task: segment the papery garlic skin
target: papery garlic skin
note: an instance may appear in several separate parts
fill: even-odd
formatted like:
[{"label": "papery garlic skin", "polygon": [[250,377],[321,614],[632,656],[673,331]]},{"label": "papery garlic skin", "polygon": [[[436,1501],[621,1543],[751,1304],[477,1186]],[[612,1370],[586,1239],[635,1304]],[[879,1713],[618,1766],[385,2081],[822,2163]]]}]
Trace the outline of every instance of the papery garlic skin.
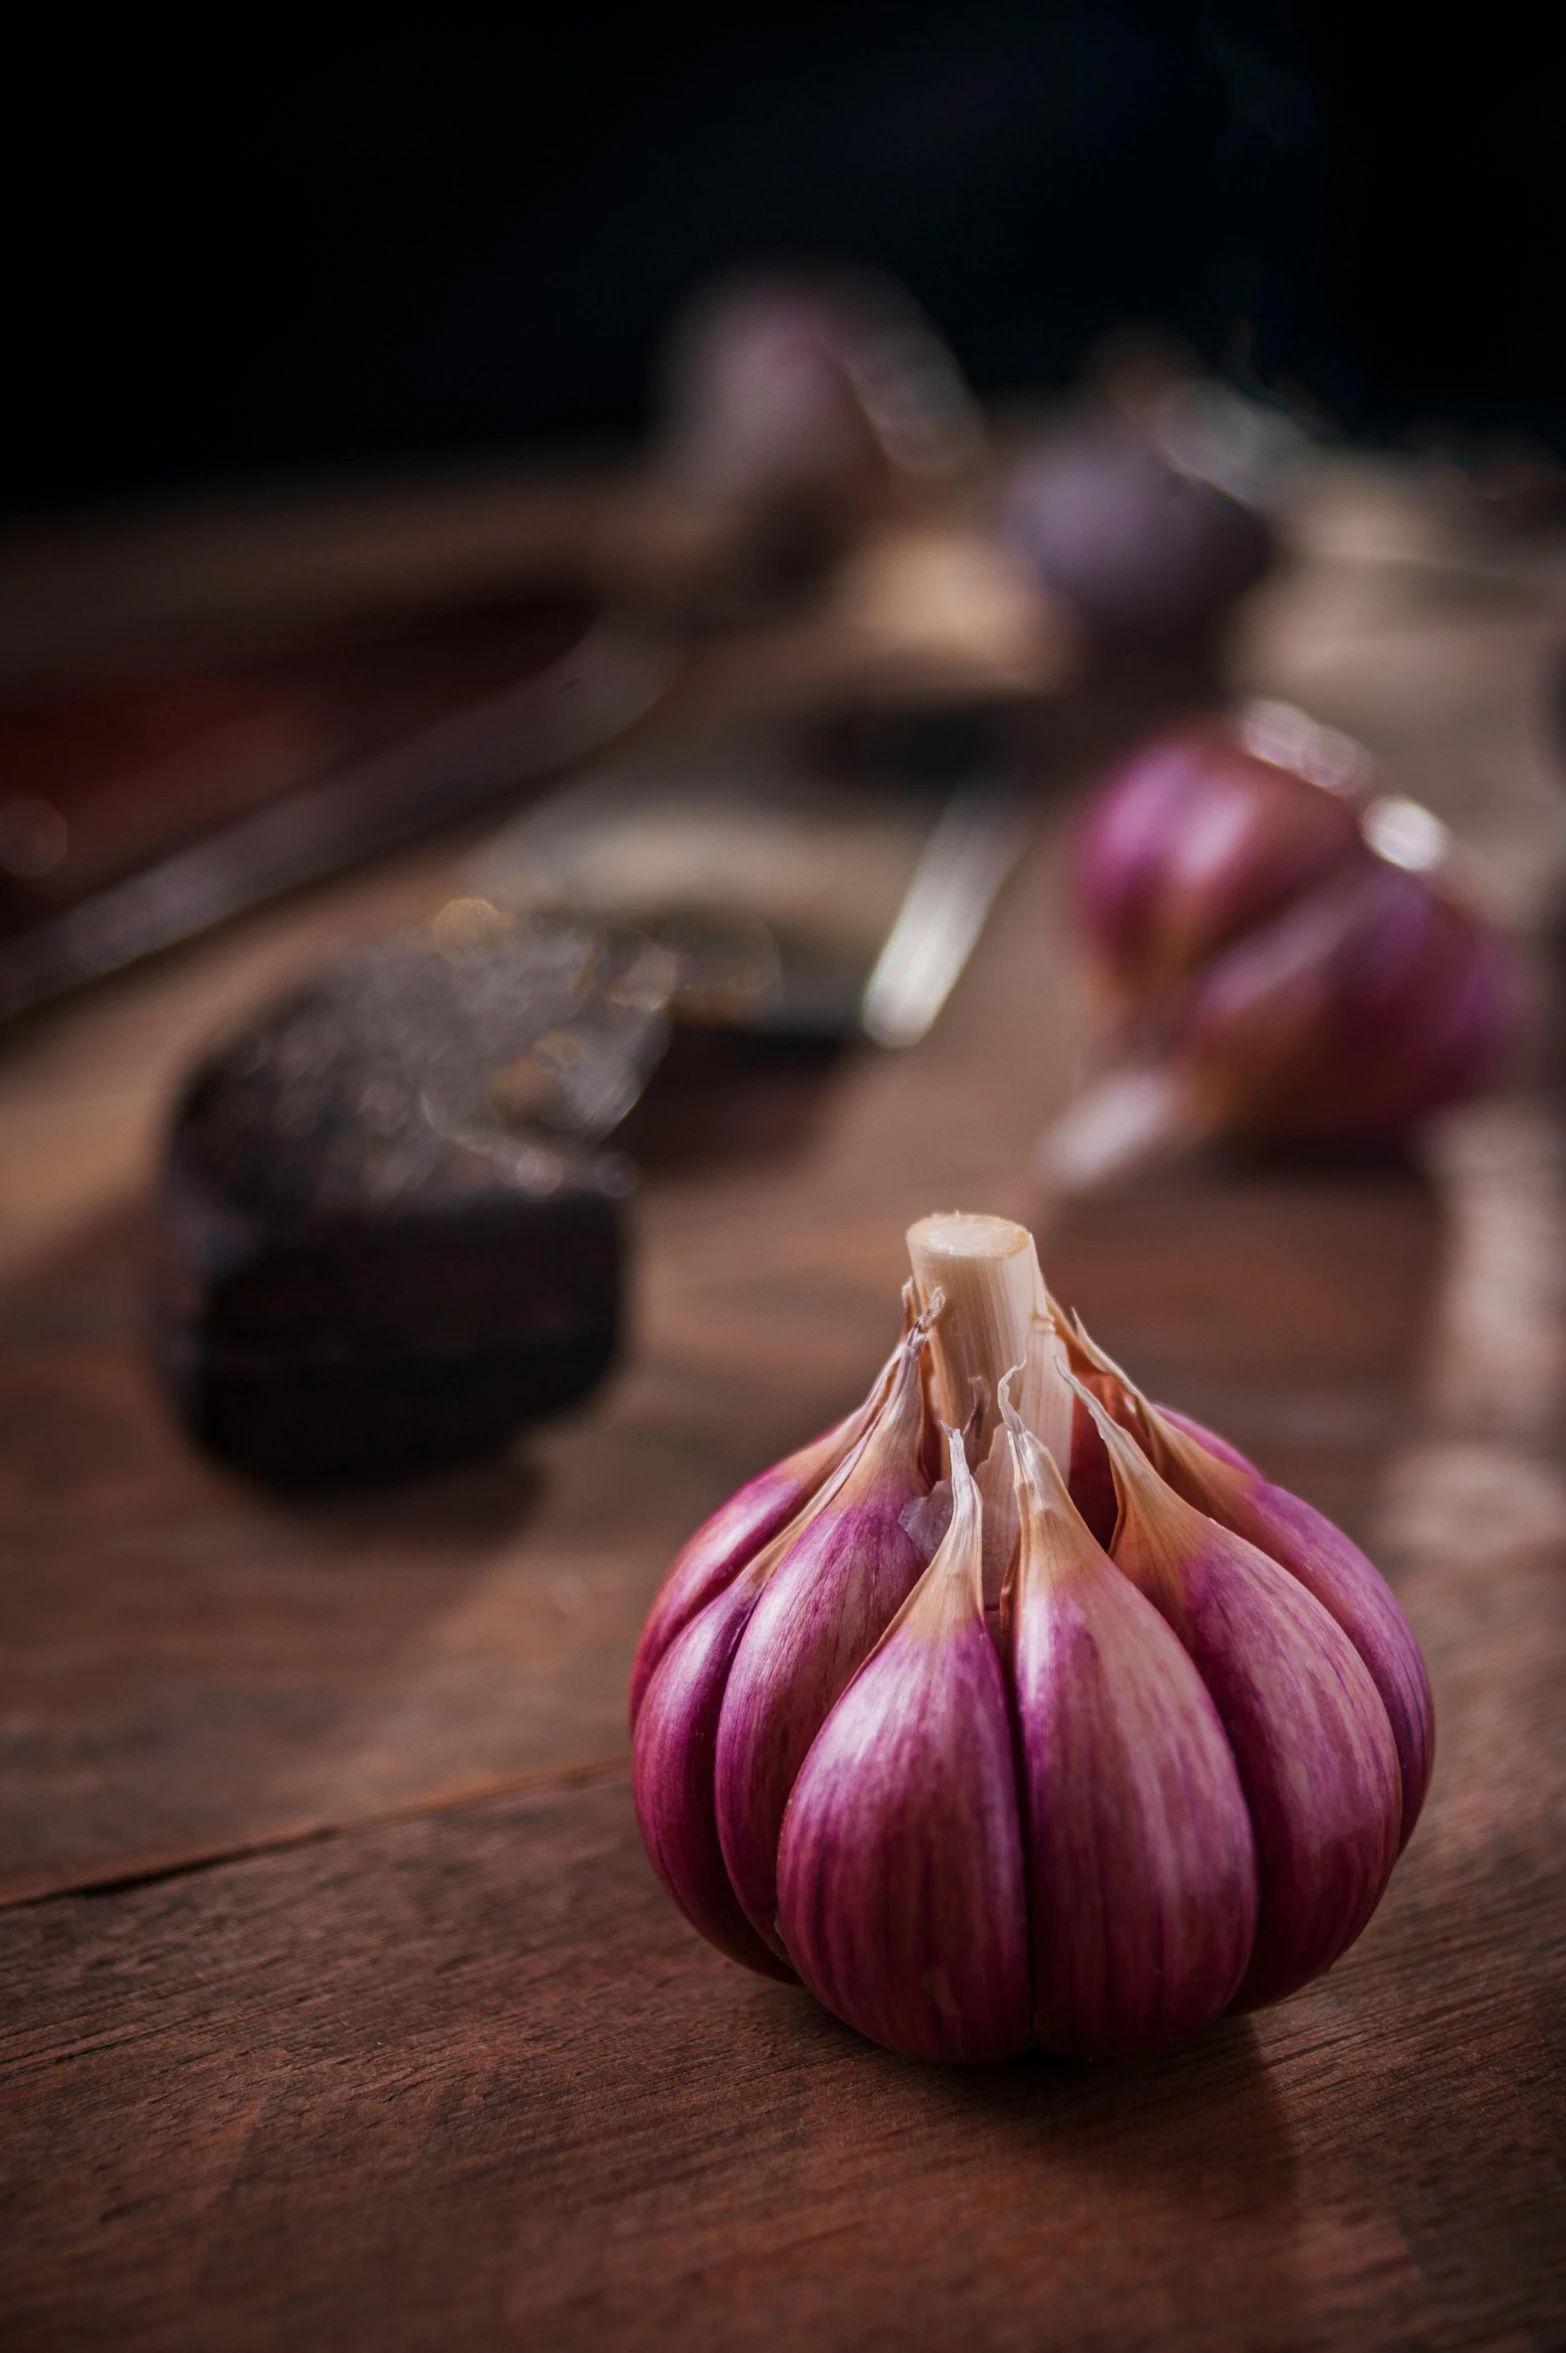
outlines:
[{"label": "papery garlic skin", "polygon": [[922,1466],[924,1403],[921,1363],[925,1332],[919,1329],[906,1345],[887,1402],[836,1486],[831,1502],[772,1569],[738,1646],[726,1684],[714,1758],[716,1815],[724,1862],[742,1907],[763,1940],[783,1952],[776,1928],[778,1843],[783,1813],[803,1758],[841,1691],[902,1605],[928,1563],[912,1509],[929,1490]]},{"label": "papery garlic skin", "polygon": [[1006,1219],[967,1216],[960,1212],[926,1216],[908,1231],[916,1295],[927,1303],[942,1299],[935,1375],[940,1413],[963,1431],[969,1463],[975,1469],[981,1497],[985,1600],[992,1622],[998,1621],[1001,1593],[1015,1552],[1018,1526],[1010,1447],[1002,1422],[995,1366],[1016,1371],[1016,1402],[1037,1434],[1062,1452],[1070,1445],[1073,1404],[1062,1377],[1068,1364],[1067,1346],[1047,1305],[1032,1237],[1024,1227]]},{"label": "papery garlic skin", "polygon": [[1012,1432],[1023,1531],[1011,1619],[1012,1669],[1021,1752],[1036,2039],[1044,2048],[1094,2057],[1135,2053],[1194,2032],[1220,2014],[1234,1998],[1251,1958],[1258,1913],[1258,1855],[1233,1755],[1213,1701],[1171,1627],[1091,1538],[1051,1456],[1018,1422]]},{"label": "papery garlic skin", "polygon": [[1261,1478],[1255,1465],[1228,1440],[1191,1416],[1167,1406],[1158,1406],[1156,1410],[1163,1423],[1184,1434],[1221,1463],[1252,1477]]},{"label": "papery garlic skin", "polygon": [[988,2060],[1025,2049],[1030,2035],[1030,1994],[1023,1861],[1008,1698],[1002,1668],[984,1618],[978,1496],[957,1432],[948,1428],[954,1513],[945,1539],[901,1612],[827,1718],[800,1771],[785,1813],[778,1862],[778,1920],[789,1953],[804,1981],[826,2006],[873,2039],[905,2055],[942,2060]]},{"label": "papery garlic skin", "polygon": [[1239,1998],[1245,2007],[1280,2000],[1331,1965],[1360,1934],[1381,1898],[1399,1850],[1402,1810],[1401,1776],[1390,1724],[1369,1673],[1342,1629],[1300,1583],[1255,1547],[1188,1505],[1162,1482],[1140,1448],[1094,1401],[1093,1411],[1112,1463],[1122,1504],[1112,1557],[1172,1626],[1196,1664],[1233,1748],[1256,1839],[1261,1892],[1256,1939]]}]

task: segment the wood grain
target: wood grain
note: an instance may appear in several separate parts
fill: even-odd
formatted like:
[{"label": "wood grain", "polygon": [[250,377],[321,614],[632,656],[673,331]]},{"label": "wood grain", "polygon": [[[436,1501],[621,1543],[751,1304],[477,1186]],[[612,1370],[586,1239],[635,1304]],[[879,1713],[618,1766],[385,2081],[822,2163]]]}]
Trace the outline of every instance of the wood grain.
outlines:
[{"label": "wood grain", "polygon": [[[919,1058],[845,1073],[802,1160],[699,1172],[648,1192],[640,1211],[641,1266],[631,1361],[602,1402],[528,1443],[520,1459],[396,1492],[308,1505],[270,1500],[192,1455],[152,1388],[139,1345],[141,1231],[129,1187],[9,1285],[0,1335],[0,1539],[11,1566],[0,1696],[10,1739],[0,1790],[0,1887],[12,1896],[142,1869],[546,1767],[579,1764],[623,1749],[625,1688],[636,1632],[662,1569],[692,1525],[742,1478],[842,1412],[861,1394],[897,1327],[902,1224],[947,1188],[993,1188],[984,1171],[1016,1170],[1034,1112],[1021,1097],[1008,1130],[969,1113],[978,1077],[954,1032]],[[1022,897],[1015,910],[1025,945],[1034,929]],[[904,1162],[889,1204],[884,1170]]]},{"label": "wood grain", "polygon": [[[1566,2340],[1563,1886],[1566,1801],[1566,1144],[1548,1065],[1456,1123],[1418,1166],[1207,1165],[1055,1214],[1042,1233],[1051,1282],[1155,1391],[1212,1419],[1371,1545],[1398,1588],[1432,1663],[1441,1741],[1432,1806],[1373,1926],[1338,1971],[1293,2002],[1143,2067],[915,2068],[857,2041],[797,1992],[749,1978],[700,1946],[650,1880],[623,1781],[623,1685],[639,1620],[669,1552],[733,1484],[850,1403],[886,1348],[907,1221],[936,1205],[1034,1216],[1027,1146],[1073,1082],[1080,1018],[1057,906],[1060,803],[1042,797],[1037,840],[940,1025],[913,1054],[841,1061],[772,1151],[654,1168],[642,1196],[634,1345],[603,1397],[499,1464],[388,1494],[285,1506],[198,1462],[176,1436],[141,1362],[142,1201],[166,1091],[197,1040],[311,955],[439,903],[456,869],[435,851],[260,917],[18,1032],[0,1062],[0,1898],[0,2334],[7,2346],[983,2347],[1554,2348]],[[1475,835],[1484,885],[1518,917],[1536,917],[1559,873],[1563,824],[1528,697],[1566,605],[1547,565],[1498,592],[1394,479],[1339,470],[1301,502],[1302,565],[1256,613],[1243,675],[1357,725]]]},{"label": "wood grain", "polygon": [[11,2345],[727,2346],[737,2344],[1144,2347],[1552,2346],[1566,2317],[1559,1943],[1566,1617],[1558,1556],[1511,1540],[1412,1577],[1408,1595],[1430,1639],[1443,1746],[1433,1806],[1370,1932],[1330,1978],[1291,2003],[1144,2066],[919,2067],[861,2043],[799,1992],[753,1978],[706,1950],[675,1916],[642,1862],[621,1774],[358,1833],[107,1898],[68,1898],[12,1913],[0,1928],[7,2169],[3,2303]]},{"label": "wood grain", "polygon": [[[1024,1172],[1029,1137],[1065,1086],[1063,1038],[1039,1030],[1036,1006],[1066,984],[1049,922],[1055,832],[1046,814],[1039,844],[939,1031],[913,1055],[840,1065],[826,1077],[815,1129],[797,1156],[693,1170],[647,1186],[633,1353],[605,1397],[494,1465],[399,1490],[308,1504],[271,1499],[192,1454],[153,1388],[139,1340],[144,1237],[133,1197],[87,1221],[6,1290],[0,1321],[0,1542],[10,1563],[0,1700],[7,1736],[0,1786],[0,1897],[118,1877],[621,1752],[630,1654],[658,1576],[689,1529],[741,1479],[837,1416],[863,1391],[894,1330],[905,1224],[936,1204],[1032,1214]],[[1330,1179],[1212,1169],[1074,1210],[1046,1236],[1051,1279],[1159,1393],[1211,1418],[1363,1535],[1379,1466],[1414,1410],[1439,1252],[1439,1212],[1427,1184],[1396,1167]]]}]

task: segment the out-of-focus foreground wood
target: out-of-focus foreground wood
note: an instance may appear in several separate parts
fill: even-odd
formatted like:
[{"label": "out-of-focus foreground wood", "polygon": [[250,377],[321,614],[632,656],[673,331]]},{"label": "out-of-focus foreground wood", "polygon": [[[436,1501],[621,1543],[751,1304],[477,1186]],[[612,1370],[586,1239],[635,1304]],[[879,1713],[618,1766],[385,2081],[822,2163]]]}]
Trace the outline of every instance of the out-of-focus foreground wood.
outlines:
[{"label": "out-of-focus foreground wood", "polygon": [[[1566,1898],[1566,1191],[1558,1107],[1546,1069],[1450,1124],[1422,1168],[1194,1170],[1073,1209],[1041,1234],[1050,1281],[1154,1391],[1207,1417],[1372,1545],[1430,1657],[1441,1731],[1432,1805],[1371,1929],[1326,1982],[1150,2065],[942,2071],[903,2063],[708,1951],[671,1910],[639,1853],[625,1773],[624,1686],[639,1621],[670,1552],[733,1484],[854,1400],[895,1326],[903,1225],[934,1206],[1032,1215],[1026,1149],[1071,1083],[1076,1007],[1053,894],[1061,810],[1045,803],[1037,839],[936,1032],[913,1053],[842,1063],[782,1150],[651,1174],[642,1202],[634,1348],[604,1397],[506,1462],[383,1496],[285,1505],[193,1458],[150,1388],[139,1349],[141,1205],[167,1088],[192,1045],[312,952],[438,904],[453,853],[433,850],[266,915],[32,1024],[0,1062],[0,1523],[6,1639],[0,1665],[0,2322],[7,2346],[400,2346],[1554,2347],[1566,2337],[1561,1924]],[[1358,731],[1472,841],[1481,886],[1536,926],[1561,867],[1562,805],[1544,737],[1544,664],[1566,632],[1562,567],[1478,553],[1396,480],[1345,468],[1301,496],[1302,563],[1256,610],[1242,678]]]}]

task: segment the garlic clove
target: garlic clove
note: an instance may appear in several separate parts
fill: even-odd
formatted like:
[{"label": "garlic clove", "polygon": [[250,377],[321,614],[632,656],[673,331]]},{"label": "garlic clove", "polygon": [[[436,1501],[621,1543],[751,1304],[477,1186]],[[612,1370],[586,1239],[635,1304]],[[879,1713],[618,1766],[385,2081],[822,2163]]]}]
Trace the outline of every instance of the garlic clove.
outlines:
[{"label": "garlic clove", "polygon": [[1390,1723],[1368,1670],[1334,1618],[1297,1580],[1252,1544],[1198,1511],[1166,1484],[1132,1438],[1079,1383],[1109,1453],[1121,1504],[1112,1557],[1175,1629],[1212,1696],[1233,1749],[1256,1837],[1261,1900],[1255,1944],[1238,1999],[1247,2008],[1281,1999],[1329,1966],[1360,1934],[1380,1898],[1397,1855],[1402,1815],[1401,1775]]},{"label": "garlic clove", "polygon": [[1399,1851],[1412,1833],[1427,1795],[1434,1759],[1434,1704],[1424,1660],[1405,1615],[1374,1564],[1347,1535],[1302,1498],[1217,1458],[1161,1409],[1149,1407],[1145,1420],[1155,1439],[1158,1468],[1184,1499],[1279,1563],[1332,1615],[1366,1666],[1387,1714],[1398,1755],[1402,1797]]},{"label": "garlic clove", "polygon": [[[1047,1299],[1048,1311],[1061,1333],[1068,1352],[1070,1370],[1089,1388],[1117,1421],[1148,1450],[1142,1417],[1154,1410],[1223,1462],[1259,1477],[1256,1466],[1227,1439],[1189,1415],[1166,1406],[1154,1408],[1116,1362],[1094,1342],[1078,1314],[1068,1315],[1052,1297]],[[1086,1431],[1108,1477],[1108,1462],[1088,1411],[1078,1398],[1073,1433],[1073,1452]]]},{"label": "garlic clove", "polygon": [[1399,1603],[1372,1562],[1344,1532],[1303,1499],[1266,1480],[1255,1465],[1203,1425],[1146,1399],[1077,1324],[1071,1339],[1097,1370],[1089,1379],[1101,1401],[1112,1388],[1126,1403],[1115,1416],[1137,1439],[1165,1481],[1198,1510],[1245,1539],[1293,1575],[1336,1619],[1366,1666],[1386,1711],[1398,1753],[1402,1793],[1400,1849],[1408,1843],[1427,1796],[1434,1760],[1434,1702],[1422,1653]]},{"label": "garlic clove", "polygon": [[663,1885],[694,1927],[724,1954],[763,1973],[788,1979],[793,1974],[755,1931],[738,1901],[724,1864],[715,1815],[713,1783],[714,1755],[725,1687],[734,1655],[761,1590],[765,1556],[719,1593],[670,1643],[648,1682],[634,1728],[632,1758],[633,1799],[642,1841]]},{"label": "garlic clove", "polygon": [[1173,1631],[1090,1535],[1049,1452],[1013,1417],[1010,1432],[1021,1521],[1021,1544],[1012,1619],[1012,1664],[1021,1749],[1036,2038],[1045,2048],[1091,2056],[1133,2055],[1199,2029],[1229,2005],[1245,1975],[1258,1919],[1256,1844],[1232,1753],[1212,1699]]},{"label": "garlic clove", "polygon": [[954,1512],[947,1536],[898,1616],[828,1716],[801,1769],[785,1814],[780,1847],[778,1917],[790,1958],[817,1997],[859,2031],[908,2056],[981,2061],[1018,2053],[1030,2040],[1030,1998],[1024,1876],[1010,1715],[1002,1666],[983,1617],[980,1500],[955,1430],[947,1429]]},{"label": "garlic clove", "polygon": [[922,1324],[905,1343],[887,1402],[824,1508],[784,1553],[769,1577],[737,1647],[722,1704],[715,1755],[716,1821],[727,1874],[752,1925],[767,1944],[782,1952],[776,1925],[778,1841],[784,1810],[799,1767],[833,1703],[902,1605],[931,1558],[912,1510],[924,1497],[922,1356],[929,1326]]},{"label": "garlic clove", "polygon": [[694,1532],[670,1566],[654,1600],[638,1644],[631,1680],[630,1719],[634,1729],[653,1671],[675,1638],[816,1495],[859,1445],[886,1401],[903,1349],[899,1341],[859,1407],[812,1442],[761,1473],[737,1490]]}]

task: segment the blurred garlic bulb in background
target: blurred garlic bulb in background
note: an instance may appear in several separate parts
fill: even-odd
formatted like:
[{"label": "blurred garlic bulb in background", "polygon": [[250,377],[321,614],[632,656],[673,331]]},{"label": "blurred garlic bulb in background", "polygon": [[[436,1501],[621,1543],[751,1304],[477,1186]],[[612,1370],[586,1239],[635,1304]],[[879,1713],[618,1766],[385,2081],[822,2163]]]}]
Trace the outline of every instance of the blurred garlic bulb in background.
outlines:
[{"label": "blurred garlic bulb in background", "polygon": [[867,272],[825,268],[810,271],[756,270],[718,281],[698,294],[672,327],[663,351],[658,460],[670,480],[696,502],[748,513],[780,538],[788,532],[806,552],[829,553],[888,511],[962,474],[984,448],[983,421],[955,361],[934,328],[896,283]]},{"label": "blurred garlic bulb in background", "polygon": [[1082,816],[1069,865],[1070,898],[1100,989],[1111,1037],[1111,1066],[1044,1139],[1039,1171],[1049,1185],[1089,1185],[1163,1149],[1217,1136],[1344,1146],[1398,1143],[1435,1111],[1476,1091],[1497,1072],[1518,1027],[1518,987],[1508,947],[1454,888],[1448,831],[1418,803],[1380,790],[1374,763],[1358,745],[1286,706],[1256,703],[1233,717],[1176,730],[1139,749],[1099,786]]},{"label": "blurred garlic bulb in background", "polygon": [[1193,356],[1159,338],[1133,333],[1101,349],[1075,406],[1037,437],[1015,466],[1005,497],[1005,534],[1043,586],[1073,608],[1096,636],[1112,645],[1132,646],[1201,639],[1266,572],[1276,551],[1265,503],[1272,476],[1297,435],[1287,422],[1200,373]]}]

